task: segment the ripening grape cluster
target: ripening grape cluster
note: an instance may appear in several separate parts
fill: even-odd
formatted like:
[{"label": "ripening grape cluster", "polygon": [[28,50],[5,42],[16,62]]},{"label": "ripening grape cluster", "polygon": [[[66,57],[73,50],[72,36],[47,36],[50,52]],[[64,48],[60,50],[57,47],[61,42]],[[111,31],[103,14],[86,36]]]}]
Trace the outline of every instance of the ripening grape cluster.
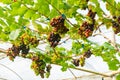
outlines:
[{"label": "ripening grape cluster", "polygon": [[92,54],[93,53],[89,50],[86,52],[84,52],[83,56],[86,58],[90,58]]},{"label": "ripening grape cluster", "polygon": [[53,32],[56,32],[62,34],[67,33],[65,32],[69,31],[69,28],[68,30],[64,24],[65,18],[62,16],[58,16],[60,17],[54,18],[52,19],[50,23],[51,26],[54,27],[53,30]]},{"label": "ripening grape cluster", "polygon": [[113,16],[114,21],[113,19],[112,24],[112,26],[115,33],[116,34],[120,32],[120,16],[116,17],[117,16]]},{"label": "ripening grape cluster", "polygon": [[56,47],[61,39],[60,35],[57,33],[52,33],[54,32],[50,33],[49,37],[48,38],[49,44],[50,42],[51,47]]},{"label": "ripening grape cluster", "polygon": [[86,21],[83,22],[78,31],[78,32],[81,36],[82,37],[86,37],[86,38],[92,35],[94,28],[95,23],[95,19],[94,19],[96,14],[97,13],[92,11],[92,10],[89,10],[88,14],[86,15],[92,19],[92,23],[90,23]]},{"label": "ripening grape cluster", "polygon": [[79,59],[73,59],[73,62],[72,63],[76,66],[80,66],[78,65],[84,66],[85,62],[86,57],[87,58],[91,58],[89,57],[93,54],[92,53],[89,49],[88,51],[84,52],[84,55],[83,53]]},{"label": "ripening grape cluster", "polygon": [[53,46],[53,48],[56,47],[61,39],[60,33],[61,34],[63,34],[67,32],[68,31],[70,30],[67,28],[66,27],[64,24],[65,19],[64,16],[60,15],[62,16],[56,17],[58,18],[54,18],[50,21],[50,25],[53,27],[53,31],[49,34],[48,39],[48,40],[50,44],[52,48]]},{"label": "ripening grape cluster", "polygon": [[17,46],[13,45],[12,47],[8,49],[7,54],[8,57],[9,55],[9,59],[13,61],[15,57],[19,55],[20,51],[20,50],[19,46]]},{"label": "ripening grape cluster", "polygon": [[36,40],[38,39],[34,36],[29,36],[28,34],[24,33],[25,34],[21,35],[19,43],[16,44],[18,45],[14,44],[13,45],[13,46],[7,50],[7,57],[8,55],[10,60],[14,60],[15,57],[20,55],[24,57],[27,57],[25,56],[29,53],[30,47],[30,46],[34,46],[35,47],[39,44],[39,40]]},{"label": "ripening grape cluster", "polygon": [[42,79],[43,78],[45,77],[45,74],[47,74],[46,78],[47,77],[49,77],[51,68],[51,65],[50,64],[46,65],[46,64],[43,60],[38,57],[40,56],[33,56],[32,59],[32,63],[31,67],[34,71],[36,75],[40,75]]}]

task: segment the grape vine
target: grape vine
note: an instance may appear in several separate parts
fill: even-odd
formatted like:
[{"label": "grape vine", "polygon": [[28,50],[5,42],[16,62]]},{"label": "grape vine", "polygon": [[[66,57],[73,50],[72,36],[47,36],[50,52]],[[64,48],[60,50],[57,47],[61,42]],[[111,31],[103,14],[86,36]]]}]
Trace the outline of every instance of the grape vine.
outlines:
[{"label": "grape vine", "polygon": [[[52,66],[52,64],[56,64],[62,66],[61,71],[65,71],[70,68],[81,70],[92,73],[101,75],[104,77],[110,77],[114,75],[108,75],[95,72],[78,68],[77,67],[81,67],[85,66],[85,61],[89,58],[90,60],[91,55],[100,56],[108,65],[110,70],[118,70],[120,66],[120,62],[119,61],[115,55],[119,56],[120,50],[120,45],[119,41],[116,41],[116,36],[120,37],[119,36],[120,28],[120,11],[119,7],[120,3],[115,1],[116,0],[105,0],[101,1],[93,0],[75,0],[77,1],[71,0],[43,0],[45,1],[37,0],[11,0],[9,1],[3,0],[0,1],[4,6],[0,6],[0,41],[7,42],[8,42],[13,45],[6,51],[5,52],[7,56],[8,56],[10,60],[14,61],[15,57],[17,56],[25,58],[29,58],[32,62],[31,67],[35,73],[36,75],[40,75],[41,77],[42,78],[49,77]],[[100,45],[91,41],[89,41],[89,37],[93,37],[94,39],[93,35],[95,36],[99,35],[108,40],[104,43]],[[105,26],[108,30],[110,27],[113,31],[113,35],[109,35],[114,38],[113,39],[109,39],[108,35],[104,35],[104,33],[101,28],[101,27]],[[64,47],[67,47],[63,45],[61,49],[61,45],[66,43],[70,41],[68,40],[72,40],[72,44],[70,43],[69,42],[71,48],[68,50]],[[42,42],[46,44],[48,43],[50,44],[45,47],[45,51],[38,48],[41,43]],[[116,79],[118,80],[120,79],[120,75],[116,72],[115,76],[117,75]],[[105,10],[100,7],[104,5],[107,11],[107,13]],[[85,16],[83,12],[81,14],[81,11],[85,11]],[[65,40],[64,40],[67,36],[69,38]],[[107,5],[100,4],[103,3]],[[74,19],[74,21],[71,20]],[[72,74],[75,76],[73,73]]]}]

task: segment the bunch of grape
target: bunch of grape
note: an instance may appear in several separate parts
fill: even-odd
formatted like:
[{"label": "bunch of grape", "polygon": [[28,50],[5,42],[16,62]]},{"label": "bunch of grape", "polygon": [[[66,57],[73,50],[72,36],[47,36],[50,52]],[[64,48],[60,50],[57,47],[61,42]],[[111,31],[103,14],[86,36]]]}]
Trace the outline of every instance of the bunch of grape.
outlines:
[{"label": "bunch of grape", "polygon": [[34,37],[30,37],[29,41],[30,43],[33,47],[37,47],[39,43],[39,41],[36,37],[35,35]]},{"label": "bunch of grape", "polygon": [[15,57],[20,55],[20,52],[22,56],[25,57],[26,55],[27,54],[28,54],[30,49],[28,48],[30,47],[24,44],[20,44],[20,46],[17,46],[13,44],[13,46],[7,50],[7,56],[9,56],[9,59],[13,61]]},{"label": "bunch of grape", "polygon": [[92,53],[89,49],[88,51],[84,52],[85,53],[81,55],[80,58],[76,59],[75,60],[74,58],[72,63],[76,66],[80,66],[78,65],[84,66],[85,62],[86,57],[87,58],[91,58],[89,57],[93,54]]},{"label": "bunch of grape", "polygon": [[30,49],[29,46],[25,45],[23,42],[22,45],[21,43],[19,47],[21,51],[21,55],[24,57],[28,54]]},{"label": "bunch of grape", "polygon": [[112,24],[112,26],[115,33],[116,34],[120,32],[120,16],[116,17],[117,16],[113,16],[114,21],[113,19]]},{"label": "bunch of grape", "polygon": [[78,32],[81,36],[82,37],[86,37],[86,38],[92,35],[94,28],[95,23],[95,19],[94,19],[96,14],[97,13],[92,11],[92,10],[89,10],[88,14],[86,15],[91,18],[92,22],[93,23],[86,22],[88,21],[83,22],[79,29],[78,28]]},{"label": "bunch of grape", "polygon": [[39,42],[39,41],[36,36],[31,36],[27,33],[23,33],[25,34],[22,34],[20,38],[22,43],[26,45],[30,45],[34,47],[38,46]]},{"label": "bunch of grape", "polygon": [[35,37],[37,36],[31,36],[26,33],[25,33],[20,36],[20,40],[18,41],[19,43],[18,42],[16,46],[14,43],[12,47],[8,49],[7,56],[9,56],[10,60],[12,60],[17,56],[22,55],[20,56],[27,57],[25,56],[29,53],[30,47],[31,46],[35,47],[39,44],[39,40]]},{"label": "bunch of grape", "polygon": [[56,47],[61,39],[60,35],[57,33],[52,33],[54,32],[50,33],[50,34],[48,38],[49,43],[50,42],[51,47],[54,47],[52,48]]},{"label": "bunch of grape", "polygon": [[93,31],[94,25],[89,23],[85,21],[80,27],[78,31],[78,33],[82,36],[80,37],[84,37],[85,35],[86,38],[92,35]]},{"label": "bunch of grape", "polygon": [[92,54],[93,53],[89,50],[83,54],[84,57],[89,58],[90,58],[90,57]]},{"label": "bunch of grape", "polygon": [[19,46],[13,45],[12,47],[7,50],[7,56],[9,56],[9,59],[13,61],[15,57],[19,55],[20,51],[20,50]]},{"label": "bunch of grape", "polygon": [[78,59],[73,59],[73,62],[72,62],[75,66],[79,66],[79,64],[80,60]]},{"label": "bunch of grape", "polygon": [[81,57],[77,59],[73,59],[72,63],[76,66],[80,66],[78,65],[83,66],[84,66],[85,62],[85,58],[86,57],[82,56]]},{"label": "bunch of grape", "polygon": [[[50,73],[51,67],[51,65],[47,65],[46,67],[46,63],[42,60],[38,57],[40,56],[33,56],[32,59],[32,63],[31,67],[34,71],[36,75],[40,75],[42,79],[43,77],[44,79],[45,73],[47,73],[45,74]],[[48,74],[47,78],[49,76]]]},{"label": "bunch of grape", "polygon": [[57,17],[59,18],[53,18],[50,23],[51,26],[54,27],[53,30],[53,32],[57,32],[63,34],[67,32],[68,31],[70,30],[64,25],[65,18],[62,16]]}]

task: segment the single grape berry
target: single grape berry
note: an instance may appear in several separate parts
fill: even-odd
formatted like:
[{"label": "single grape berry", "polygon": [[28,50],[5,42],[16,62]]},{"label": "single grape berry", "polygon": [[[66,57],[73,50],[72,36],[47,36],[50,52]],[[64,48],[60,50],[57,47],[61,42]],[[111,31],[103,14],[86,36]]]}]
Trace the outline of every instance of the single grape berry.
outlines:
[{"label": "single grape berry", "polygon": [[116,19],[118,17],[114,16],[113,15],[113,19]]}]

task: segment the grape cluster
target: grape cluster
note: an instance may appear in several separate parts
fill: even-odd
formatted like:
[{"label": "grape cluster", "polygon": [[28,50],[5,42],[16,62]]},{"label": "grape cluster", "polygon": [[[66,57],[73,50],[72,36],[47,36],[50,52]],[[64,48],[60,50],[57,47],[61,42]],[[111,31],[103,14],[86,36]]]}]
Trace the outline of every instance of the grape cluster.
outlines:
[{"label": "grape cluster", "polygon": [[85,58],[86,57],[82,56],[78,59],[73,59],[72,63],[76,66],[80,66],[78,65],[83,66],[84,66],[85,62]]},{"label": "grape cluster", "polygon": [[116,17],[117,16],[113,16],[114,21],[113,19],[112,24],[112,26],[115,33],[116,34],[120,32],[120,16]]},{"label": "grape cluster", "polygon": [[89,57],[93,54],[92,53],[89,49],[88,51],[84,52],[85,53],[81,55],[80,58],[76,59],[73,59],[72,63],[76,66],[80,66],[78,65],[84,66],[85,62],[86,57],[87,58],[91,58]]},{"label": "grape cluster", "polygon": [[80,37],[84,37],[85,35],[86,38],[92,35],[94,26],[94,24],[91,24],[85,21],[80,27],[78,31],[78,33],[82,36]]},{"label": "grape cluster", "polygon": [[75,66],[79,66],[79,64],[80,60],[78,59],[73,59],[73,62],[72,62]]},{"label": "grape cluster", "polygon": [[50,34],[48,38],[49,43],[50,42],[51,47],[54,47],[52,48],[56,47],[61,39],[60,35],[57,33],[52,33],[54,32],[50,33]]},{"label": "grape cluster", "polygon": [[23,57],[27,56],[25,55],[28,54],[30,49],[28,48],[30,47],[24,44],[20,44],[20,46],[17,46],[13,44],[13,46],[7,50],[7,56],[9,56],[9,59],[13,61],[15,57],[20,55],[20,53]]},{"label": "grape cluster", "polygon": [[89,58],[90,58],[90,57],[92,54],[93,53],[89,50],[83,54],[84,57]]},{"label": "grape cluster", "polygon": [[19,46],[13,45],[12,47],[7,50],[7,56],[9,56],[9,59],[13,61],[15,57],[19,55],[20,51],[20,50]]},{"label": "grape cluster", "polygon": [[12,47],[8,49],[7,54],[8,57],[9,55],[10,60],[14,60],[15,57],[20,55],[24,57],[27,57],[25,56],[29,53],[30,47],[31,46],[35,47],[39,44],[39,40],[36,40],[38,39],[34,36],[31,36],[25,33],[20,36],[20,40],[18,41],[19,43],[18,42],[16,46],[16,42],[15,45],[14,43]]},{"label": "grape cluster", "polygon": [[23,43],[21,44],[20,45],[21,55],[24,57],[28,54],[30,49],[29,46],[28,46]]},{"label": "grape cluster", "polygon": [[83,22],[79,29],[78,30],[78,34],[80,34],[82,38],[83,37],[87,37],[86,38],[92,35],[94,28],[95,22],[95,18],[94,20],[96,13],[97,12],[92,12],[92,10],[89,10],[88,14],[86,15],[91,18],[92,22],[93,23],[86,22],[88,21]]},{"label": "grape cluster", "polygon": [[39,41],[36,36],[32,36],[27,33],[25,33],[21,35],[20,40],[21,38],[21,43],[25,44],[26,45],[30,45],[34,47],[38,46],[39,42]]},{"label": "grape cluster", "polygon": [[[32,63],[31,67],[34,71],[36,75],[40,75],[42,79],[43,77],[44,79],[45,73],[49,73],[50,74],[51,67],[50,63],[49,65],[45,65],[47,64],[42,60],[38,57],[40,56],[33,56],[32,59]],[[48,76],[49,76],[49,75],[48,74]]]},{"label": "grape cluster", "polygon": [[57,17],[59,18],[53,18],[50,23],[50,24],[53,28],[54,26],[53,31],[56,32],[63,34],[67,32],[68,31],[70,30],[64,25],[65,18],[62,16]]}]

